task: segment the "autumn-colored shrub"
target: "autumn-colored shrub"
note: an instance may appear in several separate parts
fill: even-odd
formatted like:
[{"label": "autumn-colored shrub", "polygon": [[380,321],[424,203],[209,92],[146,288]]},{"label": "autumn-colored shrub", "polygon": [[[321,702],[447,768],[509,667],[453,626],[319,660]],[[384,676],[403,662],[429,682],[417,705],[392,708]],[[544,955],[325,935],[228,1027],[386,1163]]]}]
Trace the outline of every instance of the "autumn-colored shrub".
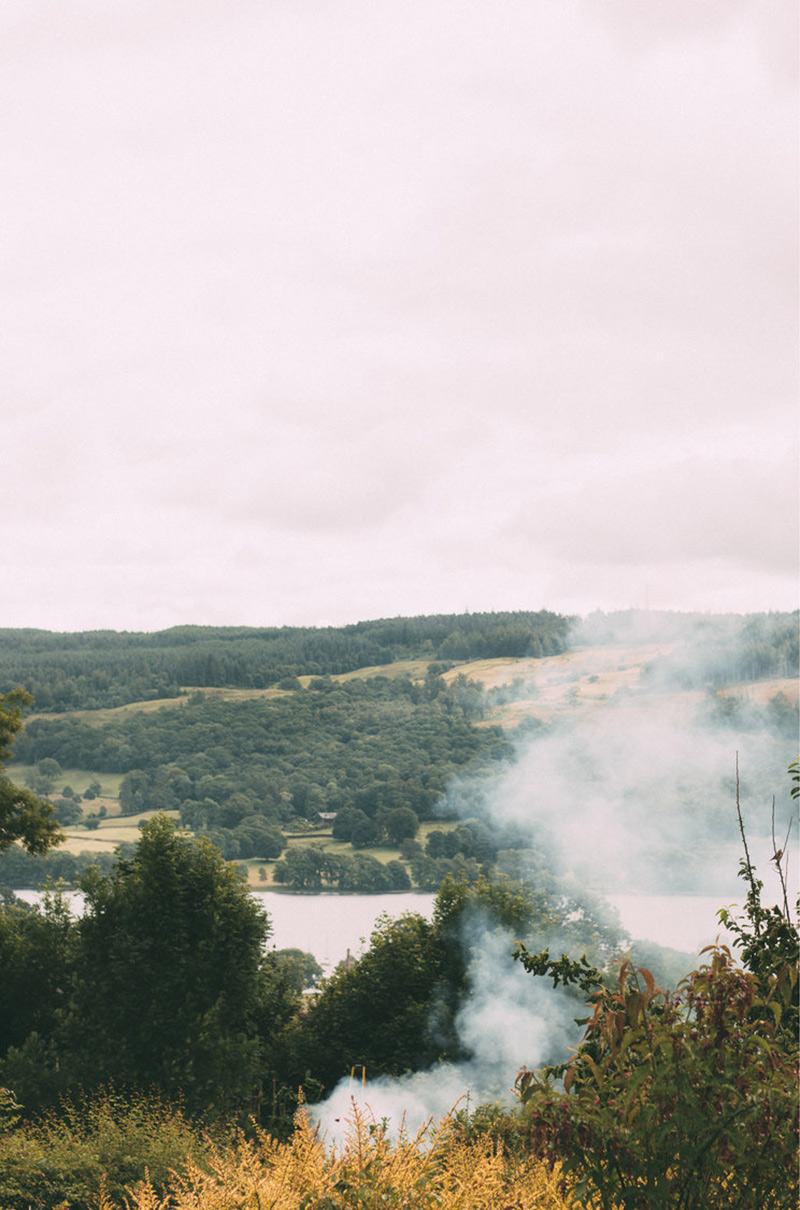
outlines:
[{"label": "autumn-colored shrub", "polygon": [[[773,799],[773,860],[782,889],[782,903],[772,907],[762,905],[763,885],[752,866],[740,804],[738,758],[736,762],[736,809],[744,853],[739,872],[748,889],[742,915],[723,908],[718,917],[732,932],[745,969],[738,965],[725,945],[707,947],[708,960],[670,992],[659,990],[650,972],[623,961],[613,984],[586,960],[552,959],[548,950],[531,955],[521,943],[514,954],[529,973],[579,988],[586,995],[591,1011],[581,1043],[569,1061],[536,1073],[523,1068],[517,1081],[528,1145],[562,1167],[572,1203],[584,1210],[791,1210],[798,1206],[798,1000],[800,949],[797,920],[790,912],[785,852],[794,820],[781,847],[776,837]],[[794,800],[800,798],[800,764],[796,761],[789,767]]]}]

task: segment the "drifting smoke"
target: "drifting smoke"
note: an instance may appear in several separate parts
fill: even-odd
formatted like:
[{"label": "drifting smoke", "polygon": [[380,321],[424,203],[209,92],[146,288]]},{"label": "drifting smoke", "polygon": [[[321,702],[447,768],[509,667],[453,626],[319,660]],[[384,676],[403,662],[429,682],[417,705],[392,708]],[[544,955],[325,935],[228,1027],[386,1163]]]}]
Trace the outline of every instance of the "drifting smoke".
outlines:
[{"label": "drifting smoke", "polygon": [[492,931],[490,924],[474,921],[470,927],[474,953],[469,969],[471,993],[457,1014],[456,1027],[461,1043],[473,1053],[470,1061],[457,1064],[442,1063],[429,1070],[397,1079],[381,1078],[362,1085],[357,1079],[342,1080],[327,1101],[311,1110],[332,1143],[342,1142],[354,1102],[380,1121],[386,1119],[390,1130],[396,1133],[403,1128],[413,1134],[430,1119],[439,1120],[453,1110],[487,1101],[511,1103],[514,1081],[522,1064],[536,1068],[562,1057],[577,1043],[580,1032],[574,1020],[580,1006],[561,989],[554,990],[542,981],[532,979],[510,956],[514,941],[507,932]]},{"label": "drifting smoke", "polygon": [[[534,886],[543,866],[565,886],[656,894],[676,892],[720,895],[719,903],[743,902],[745,889],[736,876],[741,855],[735,804],[737,752],[741,776],[739,791],[753,858],[765,883],[765,902],[779,901],[777,878],[769,879],[771,803],[775,794],[777,828],[783,834],[793,811],[785,769],[796,754],[796,728],[770,725],[769,713],[746,693],[721,699],[707,693],[709,660],[720,668],[722,643],[710,652],[706,619],[690,631],[671,622],[682,641],[643,676],[581,709],[580,688],[599,679],[590,662],[574,674],[574,708],[540,732],[526,733],[519,743],[517,759],[491,786],[459,783],[446,798],[449,807],[458,802],[461,815],[478,815],[498,835],[514,836],[514,848],[499,855],[499,866]],[[338,1138],[354,1099],[375,1115],[412,1130],[447,1113],[468,1094],[472,1104],[487,1100],[508,1101],[519,1066],[537,1067],[565,1058],[578,1039],[576,1001],[544,980],[532,979],[511,959],[514,937],[473,920],[461,942],[469,955],[469,995],[457,1016],[457,1031],[470,1062],[444,1065],[400,1079],[381,1079],[362,1086],[346,1079],[315,1113],[331,1138]],[[659,637],[648,618],[645,634],[614,632],[611,642],[650,642]],[[541,937],[541,944],[561,953],[561,936]],[[608,647],[598,650],[598,669],[608,672]],[[796,883],[798,862],[792,861],[789,878]],[[631,622],[641,630],[641,616]]]},{"label": "drifting smoke", "polygon": [[698,711],[686,718],[677,715],[670,698],[638,698],[589,714],[566,729],[557,729],[523,748],[517,762],[488,802],[493,824],[525,830],[533,846],[544,850],[555,871],[602,891],[634,890],[652,893],[684,892],[729,893],[736,885],[738,826],[735,805],[735,769],[737,752],[742,773],[740,792],[742,809],[754,839],[769,832],[773,787],[780,799],[780,819],[789,815],[785,770],[792,755],[765,731],[741,731],[704,725]]}]

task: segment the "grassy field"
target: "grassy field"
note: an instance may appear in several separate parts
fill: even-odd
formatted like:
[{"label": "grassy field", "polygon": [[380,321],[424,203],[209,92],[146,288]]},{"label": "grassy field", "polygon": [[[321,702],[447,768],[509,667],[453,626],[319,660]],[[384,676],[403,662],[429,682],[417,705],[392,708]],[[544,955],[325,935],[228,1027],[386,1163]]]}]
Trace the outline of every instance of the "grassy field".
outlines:
[{"label": "grassy field", "polygon": [[[425,681],[430,661],[429,660],[404,660],[385,665],[365,667],[330,678],[341,682],[357,679],[369,679],[377,676],[392,678],[398,678],[408,676],[413,681]],[[300,677],[301,683],[307,684],[314,678],[308,677]]]},{"label": "grassy field", "polygon": [[[384,864],[390,861],[400,859],[399,851],[395,848],[384,846],[354,850],[349,843],[334,839],[329,828],[297,836],[290,836],[287,848],[302,847],[314,847],[322,849],[335,856],[352,856],[355,851],[370,856]],[[248,884],[255,889],[284,891],[288,889],[273,880],[274,861],[254,859],[238,863],[247,870]],[[452,830],[457,826],[455,821],[428,821],[421,823],[416,839],[423,847],[430,832],[435,830],[448,831]]]},{"label": "grassy field", "polygon": [[[53,797],[59,797],[64,786],[69,786],[74,792],[83,794],[93,780],[99,782],[101,787],[101,794],[93,801],[85,801],[81,804],[86,813],[96,812],[99,806],[105,804],[111,814],[113,804],[114,810],[118,812],[118,800],[120,784],[124,774],[101,772],[71,768],[62,769],[53,792]],[[33,772],[33,766],[16,763],[7,765],[5,771],[12,783],[25,788],[27,777]]]},{"label": "grassy field", "polygon": [[[158,812],[150,811],[131,816],[119,817],[116,803],[117,815],[101,820],[98,827],[91,831],[79,825],[72,826],[65,828],[66,841],[59,849],[75,854],[83,852],[88,853],[112,852],[122,842],[137,842],[140,834],[140,824],[153,817]],[[178,820],[178,811],[163,812],[172,819]],[[98,799],[83,806],[97,809]]]}]

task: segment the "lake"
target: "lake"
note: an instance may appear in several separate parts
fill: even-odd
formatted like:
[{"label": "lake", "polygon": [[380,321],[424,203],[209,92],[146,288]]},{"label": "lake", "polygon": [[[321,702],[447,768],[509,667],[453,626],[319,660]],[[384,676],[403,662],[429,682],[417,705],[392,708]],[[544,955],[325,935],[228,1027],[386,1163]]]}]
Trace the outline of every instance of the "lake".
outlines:
[{"label": "lake", "polygon": [[[355,957],[363,952],[378,918],[385,912],[395,918],[406,912],[414,912],[432,918],[434,894],[413,893],[366,895],[314,894],[285,894],[257,890],[252,893],[268,911],[272,925],[271,944],[278,948],[299,948],[313,953],[327,973],[350,952]],[[695,952],[719,936],[722,941],[728,940],[716,919],[716,911],[735,897],[692,895],[646,895],[624,893],[605,896],[619,913],[622,924],[633,938],[647,939],[677,950]],[[67,895],[75,911],[80,912],[84,898],[78,891]],[[28,902],[40,902],[39,892],[24,890],[15,893]],[[740,886],[735,901],[741,904],[743,897]]]},{"label": "lake", "polygon": [[360,895],[314,894],[283,894],[265,891],[253,891],[254,895],[265,907],[271,919],[273,932],[270,941],[278,948],[299,948],[313,953],[327,973],[350,952],[355,958],[367,948],[370,935],[378,918],[385,913],[395,918],[407,912],[413,912],[432,919],[435,896],[431,893],[412,893]]}]

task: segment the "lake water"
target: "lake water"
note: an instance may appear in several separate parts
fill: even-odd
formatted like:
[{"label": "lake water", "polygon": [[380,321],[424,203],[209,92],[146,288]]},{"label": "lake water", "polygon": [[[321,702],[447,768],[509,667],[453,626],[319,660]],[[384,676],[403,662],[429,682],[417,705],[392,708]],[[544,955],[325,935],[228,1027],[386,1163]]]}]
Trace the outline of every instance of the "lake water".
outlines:
[{"label": "lake water", "polygon": [[285,894],[255,890],[254,895],[266,908],[272,923],[271,943],[277,948],[298,948],[311,952],[327,972],[347,956],[348,949],[353,957],[359,956],[368,945],[371,933],[379,917],[385,913],[394,918],[411,911],[431,920],[435,895],[425,893],[404,893],[388,895]]},{"label": "lake water", "polygon": [[[327,971],[350,952],[354,957],[362,953],[379,916],[384,912],[395,918],[405,912],[416,912],[431,920],[435,896],[431,894],[367,895],[291,895],[255,891],[269,914],[273,925],[272,943],[278,948],[296,947],[312,952]],[[622,925],[634,939],[649,940],[670,948],[695,953],[718,937],[724,944],[731,938],[719,925],[715,914],[727,901],[719,896],[611,894],[605,897],[618,911]]]},{"label": "lake water", "polygon": [[[410,911],[432,919],[435,896],[430,893],[408,893],[365,895],[317,894],[286,894],[257,890],[252,893],[268,912],[272,928],[269,944],[279,949],[297,948],[313,953],[327,973],[349,953],[356,958],[367,948],[370,936],[379,917],[385,913],[394,918]],[[76,916],[83,911],[84,897],[80,892],[66,892],[65,896]],[[19,890],[14,893],[28,903],[41,903],[42,894],[33,890]]]},{"label": "lake water", "polygon": [[[298,948],[312,952],[327,973],[349,953],[356,958],[365,950],[377,919],[385,913],[395,918],[406,912],[415,912],[431,920],[435,895],[422,893],[406,893],[385,895],[287,894],[255,890],[253,894],[267,910],[272,924],[270,943],[277,948]],[[686,895],[609,894],[605,897],[618,911],[622,925],[633,938],[646,939],[682,951],[695,952],[718,937],[723,942],[730,940],[717,922],[716,911],[727,902],[742,902],[741,886],[737,897]],[[83,898],[78,891],[66,895],[77,915],[82,910]],[[28,902],[40,902],[39,892],[24,890],[15,893]]]}]

